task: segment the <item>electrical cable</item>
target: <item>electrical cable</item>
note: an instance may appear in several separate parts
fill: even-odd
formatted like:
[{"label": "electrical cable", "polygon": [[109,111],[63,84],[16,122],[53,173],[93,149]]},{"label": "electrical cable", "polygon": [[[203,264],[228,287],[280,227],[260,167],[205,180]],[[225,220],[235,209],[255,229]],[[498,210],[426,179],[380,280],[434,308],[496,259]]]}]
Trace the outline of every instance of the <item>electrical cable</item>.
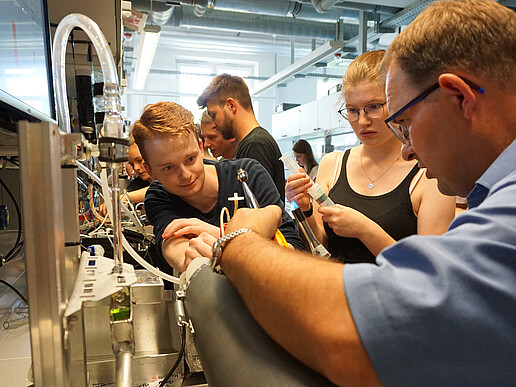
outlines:
[{"label": "electrical cable", "polygon": [[18,232],[16,241],[14,245],[8,253],[6,254],[4,259],[0,263],[0,267],[5,262],[7,262],[15,256],[14,253],[20,244],[22,229],[22,225],[21,212],[17,202],[14,196],[7,186],[3,181],[0,176],[0,183],[10,197],[14,204],[17,213],[18,223]]},{"label": "electrical cable", "polygon": [[2,279],[0,279],[0,282],[4,284],[9,288],[15,292],[22,300],[26,305],[30,305],[28,304],[28,300],[13,286],[4,280]]},{"label": "electrical cable", "polygon": [[[133,223],[137,228],[147,239],[152,240],[152,238],[148,235],[140,221],[132,213],[122,202],[121,207],[123,211],[127,214]],[[101,179],[97,175],[84,165],[78,161],[76,161],[76,165],[84,172],[91,177],[93,181],[103,188]],[[103,191],[104,196],[112,194],[108,186],[105,194]]]},{"label": "electrical cable", "polygon": [[225,232],[225,228],[224,215],[226,216],[227,220],[227,222],[229,222],[231,218],[229,211],[227,207],[224,207],[221,209],[219,221],[220,225],[220,236],[224,236]]},{"label": "electrical cable", "polygon": [[6,168],[5,163],[9,162],[10,163],[17,167],[19,167],[19,162],[16,160],[12,159],[12,156],[4,156],[0,157],[0,159],[5,161],[4,166],[1,168],[0,169],[2,169]]},{"label": "electrical cable", "polygon": [[178,366],[184,354],[186,341],[186,326],[182,325],[181,343],[181,347],[177,357],[176,361],[169,372],[168,373],[158,386],[160,387],[164,387]]}]

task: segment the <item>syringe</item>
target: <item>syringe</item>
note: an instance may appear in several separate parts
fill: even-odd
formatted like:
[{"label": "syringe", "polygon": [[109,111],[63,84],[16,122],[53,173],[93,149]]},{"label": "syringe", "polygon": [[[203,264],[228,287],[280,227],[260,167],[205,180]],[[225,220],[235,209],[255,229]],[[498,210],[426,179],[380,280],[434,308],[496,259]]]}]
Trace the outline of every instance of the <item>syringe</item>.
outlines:
[{"label": "syringe", "polygon": [[[331,206],[336,205],[322,190],[316,183],[312,181],[312,186],[307,190],[310,195],[319,205],[324,206]],[[299,168],[297,164],[288,153],[284,153],[280,158],[292,174],[296,174],[299,173]]]}]

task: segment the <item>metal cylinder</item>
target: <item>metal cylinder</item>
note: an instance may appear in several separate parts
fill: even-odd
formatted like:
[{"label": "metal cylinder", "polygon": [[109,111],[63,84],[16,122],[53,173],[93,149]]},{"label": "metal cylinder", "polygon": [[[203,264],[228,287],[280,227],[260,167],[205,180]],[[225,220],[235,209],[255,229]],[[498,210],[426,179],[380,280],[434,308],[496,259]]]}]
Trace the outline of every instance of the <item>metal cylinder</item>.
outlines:
[{"label": "metal cylinder", "polygon": [[122,350],[116,354],[116,387],[132,387],[132,354],[129,348]]},{"label": "metal cylinder", "polygon": [[267,334],[252,317],[235,289],[226,277],[213,273],[208,265],[204,265],[193,276],[186,292],[185,309],[195,329],[194,340],[209,387],[254,386],[258,385],[267,386],[332,386],[326,378],[310,369],[291,356],[272,339]]}]

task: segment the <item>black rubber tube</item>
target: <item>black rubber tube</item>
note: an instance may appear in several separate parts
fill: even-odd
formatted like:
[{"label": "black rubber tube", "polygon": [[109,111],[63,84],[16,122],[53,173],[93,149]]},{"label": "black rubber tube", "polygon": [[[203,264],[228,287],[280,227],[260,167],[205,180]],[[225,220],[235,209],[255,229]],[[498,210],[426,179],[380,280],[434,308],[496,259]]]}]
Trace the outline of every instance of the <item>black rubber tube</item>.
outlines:
[{"label": "black rubber tube", "polygon": [[194,342],[200,358],[205,376],[210,387],[272,386],[315,386],[319,387],[332,385],[327,379],[296,360],[267,335],[250,314],[235,289],[226,277],[213,273],[206,264],[193,276],[186,292],[185,305],[187,316],[192,322],[195,330]]}]

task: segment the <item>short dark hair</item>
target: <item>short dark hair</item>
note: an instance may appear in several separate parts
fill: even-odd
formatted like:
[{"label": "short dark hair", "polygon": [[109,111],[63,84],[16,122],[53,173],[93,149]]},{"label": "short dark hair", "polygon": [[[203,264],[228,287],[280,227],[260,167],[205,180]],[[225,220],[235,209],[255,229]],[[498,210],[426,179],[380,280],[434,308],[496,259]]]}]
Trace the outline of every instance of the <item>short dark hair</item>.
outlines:
[{"label": "short dark hair", "polygon": [[208,103],[215,103],[222,107],[225,105],[227,98],[233,98],[245,109],[249,111],[253,111],[253,109],[248,87],[243,78],[237,76],[233,76],[229,74],[221,74],[214,77],[210,83],[197,99],[197,104],[204,109]]}]

